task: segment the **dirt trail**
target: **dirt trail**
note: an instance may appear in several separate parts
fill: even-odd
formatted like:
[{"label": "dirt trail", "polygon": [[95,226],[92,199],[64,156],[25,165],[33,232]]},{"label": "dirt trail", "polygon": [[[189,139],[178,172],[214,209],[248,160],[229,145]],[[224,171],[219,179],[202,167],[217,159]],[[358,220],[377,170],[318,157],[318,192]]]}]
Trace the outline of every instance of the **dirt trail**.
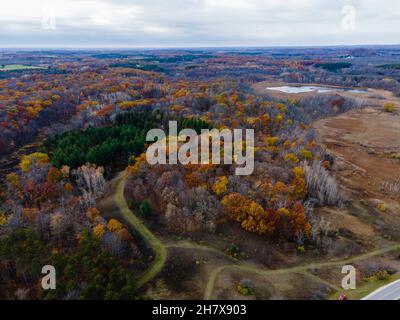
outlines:
[{"label": "dirt trail", "polygon": [[[383,180],[393,177],[394,172],[400,172],[400,160],[389,157],[393,152],[400,151],[400,116],[387,114],[375,108],[368,108],[363,110],[353,110],[348,113],[316,122],[315,127],[322,137],[324,141],[338,157],[344,167],[343,171],[350,170],[351,179],[347,179],[346,174],[341,177],[344,183],[355,190],[361,186],[361,191],[370,196],[386,197],[378,191]],[[204,293],[204,300],[212,299],[215,284],[220,274],[224,271],[235,269],[266,276],[286,274],[302,274],[327,285],[336,290],[341,290],[334,285],[310,273],[310,269],[339,266],[378,256],[396,249],[400,248],[399,244],[386,247],[346,259],[328,261],[278,269],[268,269],[263,266],[236,260],[215,248],[186,241],[162,243],[129,208],[123,194],[125,183],[125,177],[121,173],[114,197],[114,201],[118,206],[121,213],[129,224],[147,241],[155,253],[155,259],[150,267],[137,281],[138,289],[153,279],[163,268],[166,261],[168,248],[174,248],[202,250],[227,257],[232,260],[232,264],[220,266],[212,270],[209,274]],[[379,154],[372,152],[367,148],[378,150]]]},{"label": "dirt trail", "polygon": [[[341,115],[324,119],[317,121],[314,125],[322,140],[337,157],[337,167],[336,173],[341,183],[354,192],[369,197],[378,197],[390,204],[390,210],[400,209],[399,200],[393,201],[393,199],[382,192],[381,188],[382,182],[390,180],[396,173],[400,175],[400,161],[391,156],[400,151],[400,114],[388,114],[375,107],[358,110],[353,110]],[[129,208],[124,197],[125,178],[122,173],[119,177],[117,188],[113,198],[124,218],[149,244],[155,253],[155,258],[151,266],[138,280],[137,284],[138,288],[150,281],[162,270],[166,262],[168,248],[176,248],[208,251],[213,254],[226,256],[231,260],[232,264],[219,266],[212,270],[208,276],[203,299],[213,299],[214,286],[220,274],[224,271],[235,269],[266,276],[286,274],[302,274],[327,285],[334,289],[339,290],[336,286],[310,273],[310,269],[339,266],[378,256],[396,249],[400,248],[400,244],[389,246],[353,257],[345,259],[328,261],[278,269],[268,269],[263,266],[238,260],[211,246],[201,245],[189,241],[169,242],[162,243]],[[386,99],[370,98],[370,103],[383,105],[387,101],[397,102],[400,106],[400,100],[385,92],[375,92]]]},{"label": "dirt trail", "polygon": [[[362,94],[347,92],[339,94],[364,100],[370,107],[359,110],[352,110],[344,114],[319,120],[313,125],[322,141],[336,157],[335,174],[339,181],[359,199],[382,199],[389,207],[387,212],[395,216],[395,220],[399,223],[400,202],[397,195],[391,195],[382,190],[382,184],[400,176],[400,144],[400,113],[391,114],[383,111],[383,104],[393,102],[400,108],[400,99],[396,97],[389,91],[369,89],[367,93]],[[322,283],[324,280],[310,274],[308,270],[312,268],[334,267],[374,257],[399,248],[400,245],[393,245],[348,259],[315,263],[293,267],[271,270],[248,264],[237,264],[220,266],[211,272],[204,295],[204,299],[211,299],[216,281],[221,272],[236,269],[260,274],[265,276],[289,273],[305,274]],[[363,225],[353,215],[348,218],[355,219],[360,227],[365,227],[360,231],[372,237],[373,229]],[[278,94],[282,98],[305,96],[312,94]],[[256,88],[264,92],[266,83],[262,83]],[[337,291],[338,288],[326,282]]]},{"label": "dirt trail", "polygon": [[259,274],[265,276],[289,273],[299,273],[306,274],[316,279],[329,285],[336,290],[339,288],[315,276],[310,275],[308,272],[309,269],[314,269],[326,267],[341,266],[384,254],[400,248],[400,244],[395,244],[397,245],[390,246],[353,257],[341,260],[334,260],[318,263],[314,263],[293,267],[277,269],[268,269],[254,265],[240,263],[232,265],[227,265],[221,266],[213,270],[210,275],[205,289],[204,298],[206,300],[212,299],[212,295],[215,283],[219,274],[223,271],[230,269],[238,269]]},{"label": "dirt trail", "polygon": [[155,254],[154,260],[152,264],[142,276],[138,279],[136,283],[136,287],[139,288],[154,278],[162,269],[165,263],[167,255],[166,248],[162,243],[145,225],[129,208],[125,199],[124,194],[125,181],[124,173],[120,173],[119,180],[114,196],[114,200],[123,216],[130,225],[133,228],[144,238],[151,247]]},{"label": "dirt trail", "polygon": [[233,262],[238,260],[215,248],[194,243],[189,241],[169,242],[162,243],[129,208],[124,196],[124,190],[126,179],[123,172],[116,178],[117,186],[113,198],[114,201],[118,207],[120,213],[130,226],[140,234],[151,247],[155,254],[155,258],[151,266],[147,270],[137,281],[137,288],[141,287],[150,281],[161,271],[165,264],[167,257],[167,249],[171,248],[192,249],[196,250],[207,251],[217,255],[221,255],[233,261]]},{"label": "dirt trail", "polygon": [[234,263],[215,268],[209,275],[204,294],[204,299],[208,299],[212,298],[215,282],[222,271],[232,269],[238,269],[259,274],[263,276],[290,273],[304,274],[337,290],[337,287],[309,273],[308,270],[312,268],[317,268],[328,267],[347,264],[351,262],[355,262],[383,254],[396,249],[400,248],[400,244],[390,246],[377,250],[350,258],[341,260],[334,260],[318,263],[312,263],[304,265],[278,269],[268,269],[262,266],[251,263],[240,261],[212,247],[198,244],[188,241],[170,242],[162,243],[145,225],[129,208],[124,197],[125,178],[122,172],[117,179],[118,183],[113,198],[123,216],[130,225],[133,228],[147,241],[155,253],[155,258],[152,264],[140,277],[137,281],[137,288],[141,287],[153,279],[163,268],[165,264],[167,256],[167,249],[172,248],[191,249],[207,251],[215,254],[222,255],[230,259]]},{"label": "dirt trail", "polygon": [[233,261],[233,262],[237,262],[239,260],[215,248],[208,246],[202,245],[188,241],[180,241],[175,243],[171,242],[166,243],[165,246],[167,248],[191,249],[201,251],[205,251],[218,255],[223,256],[223,257]]}]

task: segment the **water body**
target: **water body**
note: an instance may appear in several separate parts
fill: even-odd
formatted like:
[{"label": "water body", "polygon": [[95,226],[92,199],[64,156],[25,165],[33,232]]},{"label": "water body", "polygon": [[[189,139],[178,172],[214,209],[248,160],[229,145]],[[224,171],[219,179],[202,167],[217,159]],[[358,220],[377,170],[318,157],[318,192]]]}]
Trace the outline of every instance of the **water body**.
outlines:
[{"label": "water body", "polygon": [[363,90],[344,88],[335,88],[331,87],[315,86],[281,86],[279,87],[268,87],[265,89],[271,90],[294,94],[301,93],[315,92],[316,93],[324,93],[345,92],[362,93],[366,93],[369,91]]}]

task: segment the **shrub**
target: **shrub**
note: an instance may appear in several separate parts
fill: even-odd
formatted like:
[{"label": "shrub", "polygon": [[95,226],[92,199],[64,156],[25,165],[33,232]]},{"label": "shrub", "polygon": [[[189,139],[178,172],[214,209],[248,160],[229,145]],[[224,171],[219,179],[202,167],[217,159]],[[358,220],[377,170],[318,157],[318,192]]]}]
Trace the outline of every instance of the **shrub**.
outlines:
[{"label": "shrub", "polygon": [[380,270],[382,271],[377,272],[375,276],[377,279],[382,281],[384,280],[388,280],[390,277],[389,273],[385,270]]},{"label": "shrub", "polygon": [[385,203],[379,203],[377,207],[379,211],[384,212],[386,211],[386,207]]},{"label": "shrub", "polygon": [[136,208],[137,204],[136,200],[134,199],[130,199],[128,202],[128,207],[132,209],[135,208]]},{"label": "shrub", "polygon": [[238,246],[234,244],[231,244],[227,250],[231,256],[235,257],[239,254],[240,250]]},{"label": "shrub", "polygon": [[243,287],[240,285],[238,285],[237,288],[238,293],[244,296],[247,296],[251,294],[251,290],[249,288]]},{"label": "shrub", "polygon": [[299,252],[304,253],[305,251],[305,247],[303,246],[298,246],[297,249]]},{"label": "shrub", "polygon": [[150,203],[146,200],[142,202],[139,207],[139,211],[141,215],[141,216],[145,217],[146,216],[150,213],[151,210]]},{"label": "shrub", "polygon": [[366,276],[366,280],[371,281],[377,281],[375,280],[382,281],[388,280],[390,279],[390,275],[387,270],[384,270],[382,269],[375,272],[371,275],[367,277]]},{"label": "shrub", "polygon": [[395,112],[397,108],[395,104],[390,102],[391,103],[387,103],[384,105],[384,109],[386,112],[393,113]]},{"label": "shrub", "polygon": [[237,291],[242,295],[247,296],[252,294],[253,290],[253,284],[251,280],[246,278],[241,280],[237,287]]}]

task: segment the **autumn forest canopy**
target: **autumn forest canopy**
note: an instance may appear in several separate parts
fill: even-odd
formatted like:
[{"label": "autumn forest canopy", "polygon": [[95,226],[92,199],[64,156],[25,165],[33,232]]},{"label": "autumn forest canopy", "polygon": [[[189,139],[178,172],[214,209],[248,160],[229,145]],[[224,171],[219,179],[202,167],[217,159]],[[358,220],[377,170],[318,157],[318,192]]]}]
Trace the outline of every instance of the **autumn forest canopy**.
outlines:
[{"label": "autumn forest canopy", "polygon": [[[336,168],[344,164],[319,137],[314,125],[318,120],[364,109],[366,101],[355,96],[335,92],[289,96],[265,91],[264,82],[280,85],[318,84],[332,88],[385,90],[396,98],[400,96],[400,79],[396,61],[400,48],[338,48],[312,49],[210,49],[95,51],[4,51],[0,57],[0,65],[9,66],[0,69],[0,288],[0,299],[149,299],[180,297],[176,292],[191,292],[191,288],[181,288],[172,274],[178,269],[189,275],[215,258],[204,257],[185,260],[185,254],[177,254],[167,246],[183,249],[205,246],[209,253],[216,251],[230,261],[251,262],[271,268],[283,265],[291,259],[297,262],[334,255],[347,246],[356,253],[361,250],[351,233],[341,228],[333,229],[320,212],[345,212],[351,205],[351,194],[336,178]],[[189,128],[200,134],[202,129],[254,129],[254,174],[239,177],[235,173],[236,165],[204,163],[199,164],[149,165],[144,154],[150,144],[145,137],[150,129],[167,129],[169,121],[177,121],[178,130]],[[40,286],[42,265],[55,265],[59,276],[57,290],[47,291]],[[252,285],[235,283],[235,294],[247,295],[255,294]],[[386,103],[381,112],[388,117],[395,117],[398,111],[395,103]],[[224,153],[224,141],[219,141],[220,155]],[[163,249],[170,260],[163,259]],[[386,208],[374,206],[383,213]],[[374,101],[385,99],[374,96]]]}]

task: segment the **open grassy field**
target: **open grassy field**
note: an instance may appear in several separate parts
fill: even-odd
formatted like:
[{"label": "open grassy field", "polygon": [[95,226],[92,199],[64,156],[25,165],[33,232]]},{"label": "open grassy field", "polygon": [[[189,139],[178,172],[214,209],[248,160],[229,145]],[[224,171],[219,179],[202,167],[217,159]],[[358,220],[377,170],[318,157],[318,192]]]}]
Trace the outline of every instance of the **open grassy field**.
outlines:
[{"label": "open grassy field", "polygon": [[17,65],[0,65],[0,71],[10,71],[25,70],[42,69],[46,69],[45,67],[33,66],[21,65],[15,64]]}]

